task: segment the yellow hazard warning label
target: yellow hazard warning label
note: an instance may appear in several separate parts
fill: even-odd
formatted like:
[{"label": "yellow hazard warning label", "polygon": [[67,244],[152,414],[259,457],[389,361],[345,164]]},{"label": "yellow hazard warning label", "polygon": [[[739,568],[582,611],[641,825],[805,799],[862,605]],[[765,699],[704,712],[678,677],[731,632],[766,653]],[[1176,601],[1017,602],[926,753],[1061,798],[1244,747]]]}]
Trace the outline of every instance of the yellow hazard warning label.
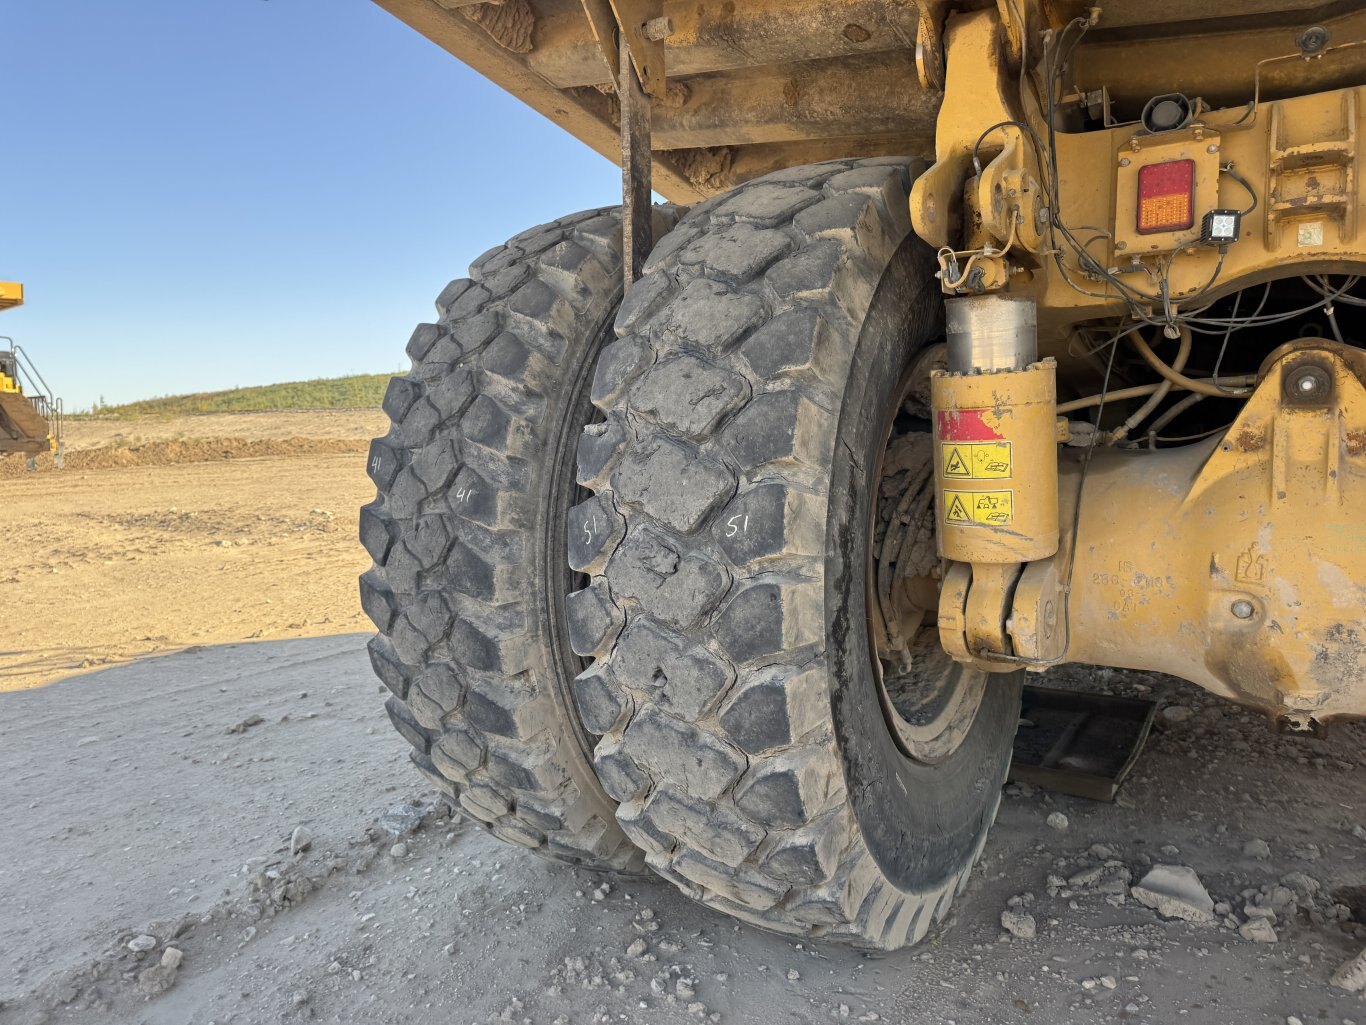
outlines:
[{"label": "yellow hazard warning label", "polygon": [[974,492],[945,490],[945,519],[948,524],[967,525],[1006,526],[1013,522],[1013,490]]},{"label": "yellow hazard warning label", "polygon": [[981,480],[998,479],[1008,479],[1013,475],[1011,442],[951,443],[941,442],[942,471],[944,478]]}]

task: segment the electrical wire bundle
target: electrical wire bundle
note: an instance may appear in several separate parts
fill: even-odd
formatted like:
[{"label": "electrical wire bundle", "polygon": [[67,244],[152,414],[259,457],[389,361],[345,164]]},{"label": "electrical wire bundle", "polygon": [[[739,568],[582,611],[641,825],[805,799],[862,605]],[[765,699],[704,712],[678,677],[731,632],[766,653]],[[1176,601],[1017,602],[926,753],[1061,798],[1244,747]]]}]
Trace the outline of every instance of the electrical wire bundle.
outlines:
[{"label": "electrical wire bundle", "polygon": [[[1174,261],[1184,250],[1201,243],[1189,241],[1161,259],[1156,268],[1147,268],[1157,284],[1156,292],[1147,292],[1128,283],[1087,249],[1098,239],[1112,237],[1109,230],[1091,226],[1092,235],[1084,242],[1061,220],[1060,175],[1057,162],[1056,129],[1057,106],[1065,67],[1094,21],[1094,16],[1075,18],[1064,27],[1046,53],[1047,96],[1043,105],[1048,137],[1046,144],[1032,126],[1023,120],[1005,120],[989,126],[978,138],[971,154],[975,173],[981,175],[980,147],[991,133],[1007,127],[1017,127],[1031,140],[1044,189],[1049,219],[1049,248],[1063,280],[1076,292],[1091,298],[1124,300],[1132,323],[1161,327],[1168,337],[1177,338],[1182,325],[1199,334],[1230,334],[1237,330],[1280,323],[1324,308],[1337,338],[1342,338],[1332,314],[1332,303],[1339,301],[1366,306],[1366,301],[1346,295],[1359,279],[1351,276],[1340,288],[1332,288],[1325,277],[1307,279],[1323,299],[1299,310],[1261,315],[1272,287],[1269,283],[1255,312],[1245,317],[1216,318],[1204,315],[1215,300],[1208,297],[1222,274],[1227,247],[1220,245],[1217,263],[1206,282],[1188,293],[1172,295],[1169,275]],[[1220,171],[1240,185],[1249,196],[1249,205],[1239,213],[1244,217],[1256,210],[1259,200],[1251,184],[1228,163],[1220,165]],[[1076,281],[1077,271],[1108,284],[1113,292],[1096,291]],[[1077,266],[1070,269],[1063,255],[1069,249]],[[1026,60],[1022,54],[1021,80],[1023,84]],[[959,281],[968,278],[965,270]]]}]

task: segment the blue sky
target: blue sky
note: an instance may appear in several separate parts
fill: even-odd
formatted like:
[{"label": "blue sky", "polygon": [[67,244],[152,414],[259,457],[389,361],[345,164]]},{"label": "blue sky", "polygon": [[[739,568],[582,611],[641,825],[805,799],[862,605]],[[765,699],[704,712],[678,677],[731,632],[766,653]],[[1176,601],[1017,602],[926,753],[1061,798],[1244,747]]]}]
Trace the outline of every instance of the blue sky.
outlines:
[{"label": "blue sky", "polygon": [[6,0],[0,4],[0,90],[6,109],[0,144],[0,279],[25,282],[27,306],[0,314],[0,332],[22,344],[70,408],[174,393],[400,368],[412,325],[433,316],[431,301],[475,256],[528,226],[618,199],[619,175],[614,166],[367,0],[62,0]]}]

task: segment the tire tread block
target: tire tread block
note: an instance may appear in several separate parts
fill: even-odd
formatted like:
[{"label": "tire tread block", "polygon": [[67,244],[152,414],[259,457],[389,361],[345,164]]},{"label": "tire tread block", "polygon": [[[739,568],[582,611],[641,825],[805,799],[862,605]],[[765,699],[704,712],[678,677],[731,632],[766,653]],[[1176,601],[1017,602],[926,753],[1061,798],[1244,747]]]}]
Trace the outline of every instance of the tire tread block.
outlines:
[{"label": "tire tread block", "polygon": [[[620,288],[620,226],[616,210],[595,210],[530,230],[476,259],[469,278],[452,281],[437,298],[438,323],[418,325],[407,346],[414,368],[389,384],[383,405],[393,424],[388,435],[373,442],[367,467],[380,496],[362,510],[360,534],[376,565],[361,578],[362,604],[381,632],[370,644],[371,665],[392,694],[387,708],[396,728],[413,745],[416,764],[465,812],[504,840],[559,860],[595,868],[639,869],[642,856],[624,836],[588,767],[581,782],[558,744],[566,729],[548,686],[549,639],[534,632],[524,583],[534,564],[535,543],[526,535],[536,519],[548,397],[563,385],[567,358],[581,359],[614,305]],[[595,610],[617,616],[608,601]]]},{"label": "tire tread block", "polygon": [[[604,785],[621,803],[617,818],[657,872],[706,905],[781,932],[843,936],[861,944],[890,949],[918,940],[944,912],[967,870],[928,893],[903,892],[890,884],[868,850],[846,795],[844,773],[833,735],[831,700],[840,684],[825,660],[825,525],[835,462],[838,416],[863,322],[888,262],[910,231],[907,199],[915,161],[841,160],[768,174],[692,210],[627,295],[617,322],[620,349],[595,386],[593,400],[606,418],[581,441],[579,480],[623,515],[627,529],[605,566],[610,596],[627,617],[625,629],[585,677],[585,696],[604,728],[594,759]],[[702,700],[676,700],[669,687],[692,656],[725,668],[725,684]],[[748,383],[743,393],[727,374]]]}]

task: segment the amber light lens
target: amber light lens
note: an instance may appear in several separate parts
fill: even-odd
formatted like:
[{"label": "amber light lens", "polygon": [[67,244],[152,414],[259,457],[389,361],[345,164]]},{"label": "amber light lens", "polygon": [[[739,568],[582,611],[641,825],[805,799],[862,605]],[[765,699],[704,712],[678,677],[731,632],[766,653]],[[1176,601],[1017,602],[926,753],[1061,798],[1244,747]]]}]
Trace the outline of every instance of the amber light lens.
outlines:
[{"label": "amber light lens", "polygon": [[1146,165],[1139,170],[1138,181],[1137,230],[1139,234],[1187,230],[1194,224],[1194,160],[1186,159]]}]

